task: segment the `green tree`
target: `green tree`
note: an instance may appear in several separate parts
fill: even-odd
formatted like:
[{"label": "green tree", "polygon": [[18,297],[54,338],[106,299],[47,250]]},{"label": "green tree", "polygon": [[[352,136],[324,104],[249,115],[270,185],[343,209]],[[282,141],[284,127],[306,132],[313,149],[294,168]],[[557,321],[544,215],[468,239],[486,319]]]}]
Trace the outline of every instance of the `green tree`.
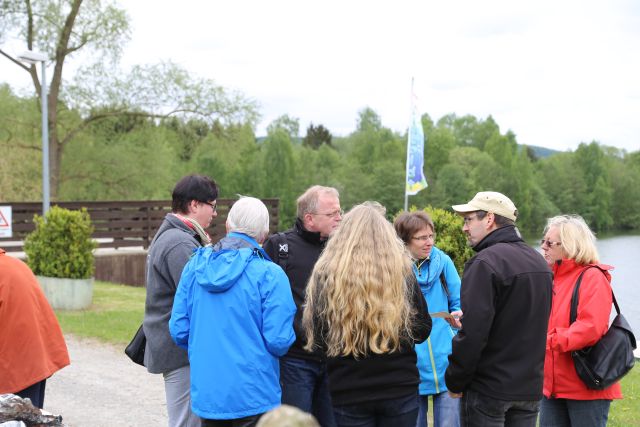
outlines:
[{"label": "green tree", "polygon": [[638,228],[640,224],[640,151],[631,154],[625,155],[621,158],[617,157],[613,159],[610,169],[612,190],[613,192],[611,210],[613,218],[613,222],[617,228],[626,229]]},{"label": "green tree", "polygon": [[315,127],[312,122],[307,129],[306,135],[303,139],[303,145],[315,149],[317,149],[324,144],[331,146],[332,136],[328,129],[327,129],[321,124]]},{"label": "green tree", "polygon": [[8,85],[2,84],[0,88],[0,200],[9,201],[16,201],[39,200],[41,193],[41,171],[40,128],[39,114],[35,103],[15,96]]},{"label": "green tree", "polygon": [[293,191],[293,184],[296,178],[294,171],[295,171],[293,150],[290,138],[286,131],[280,128],[276,128],[268,136],[264,144],[264,154],[262,167],[265,172],[265,176],[262,185],[262,195],[265,197],[276,197],[280,198],[280,222],[283,228],[289,227],[293,224],[295,217],[295,195]]},{"label": "green tree", "polygon": [[588,191],[586,197],[586,203],[583,207],[583,215],[588,223],[597,230],[606,230],[611,227],[613,221],[609,210],[612,203],[612,194],[607,163],[604,152],[598,143],[594,141],[589,144],[581,143],[575,153],[575,163],[584,178],[584,182]]},{"label": "green tree", "polygon": [[280,116],[274,120],[268,125],[267,129],[267,133],[270,134],[274,133],[277,129],[281,129],[286,132],[289,136],[292,142],[297,142],[299,137],[299,132],[300,126],[298,118],[292,117],[286,114]]},{"label": "green tree", "polygon": [[[150,117],[165,117],[173,115],[200,117],[211,122],[219,118],[253,121],[257,117],[255,102],[235,93],[230,93],[209,80],[193,79],[183,70],[171,63],[142,67],[134,67],[130,75],[122,79],[115,67],[125,43],[129,38],[129,22],[125,12],[110,1],[92,0],[70,0],[55,2],[20,0],[6,0],[1,3],[3,18],[0,22],[0,44],[10,37],[22,40],[26,49],[42,51],[54,68],[48,87],[49,159],[51,178],[51,197],[56,199],[60,183],[62,158],[65,148],[76,135],[92,123],[116,115],[142,115]],[[82,59],[97,61],[79,69],[78,78],[64,89],[63,70],[70,59],[78,57],[83,52],[93,52]],[[0,54],[30,74],[36,94],[40,96],[40,82],[36,65],[26,66],[0,45]],[[81,114],[68,116],[69,108]]]}]

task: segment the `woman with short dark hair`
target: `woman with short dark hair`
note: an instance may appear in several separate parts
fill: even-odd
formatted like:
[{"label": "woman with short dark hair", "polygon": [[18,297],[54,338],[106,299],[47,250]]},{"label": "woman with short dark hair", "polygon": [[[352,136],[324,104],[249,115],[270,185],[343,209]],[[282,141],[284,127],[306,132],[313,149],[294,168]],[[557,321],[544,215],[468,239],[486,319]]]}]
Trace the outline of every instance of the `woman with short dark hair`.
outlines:
[{"label": "woman with short dark hair", "polygon": [[418,358],[417,366],[420,373],[419,398],[419,413],[417,427],[427,427],[427,412],[429,397],[433,398],[433,411],[434,427],[456,427],[460,425],[459,414],[459,400],[449,396],[444,377],[452,347],[452,339],[460,325],[458,318],[463,314],[460,310],[460,291],[461,281],[454,264],[450,257],[435,246],[436,235],[434,223],[429,215],[423,211],[401,213],[394,221],[395,230],[404,242],[413,259],[413,271],[430,311],[450,314],[456,317],[448,321],[440,317],[433,319],[431,334],[426,342],[416,345],[416,351]]}]

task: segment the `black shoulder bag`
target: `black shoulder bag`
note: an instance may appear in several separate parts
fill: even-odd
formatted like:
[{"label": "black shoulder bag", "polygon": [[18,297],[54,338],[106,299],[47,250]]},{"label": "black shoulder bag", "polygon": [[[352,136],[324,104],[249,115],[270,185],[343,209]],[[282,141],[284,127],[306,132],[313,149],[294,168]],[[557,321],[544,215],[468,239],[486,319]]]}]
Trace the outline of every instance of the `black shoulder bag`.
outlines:
[{"label": "black shoulder bag", "polygon": [[144,333],[143,326],[141,325],[134,336],[132,340],[125,349],[125,354],[135,363],[144,366],[144,358],[146,343],[146,337]]},{"label": "black shoulder bag", "polygon": [[[621,313],[615,297],[612,290],[613,301],[617,314],[607,332],[594,346],[571,352],[577,374],[589,389],[600,390],[607,388],[616,382],[629,372],[634,367],[634,356],[633,351],[636,347],[636,340],[629,324]],[[584,273],[589,267],[584,269],[578,278],[572,294],[570,314],[570,324],[576,320],[579,297],[579,289]]]}]

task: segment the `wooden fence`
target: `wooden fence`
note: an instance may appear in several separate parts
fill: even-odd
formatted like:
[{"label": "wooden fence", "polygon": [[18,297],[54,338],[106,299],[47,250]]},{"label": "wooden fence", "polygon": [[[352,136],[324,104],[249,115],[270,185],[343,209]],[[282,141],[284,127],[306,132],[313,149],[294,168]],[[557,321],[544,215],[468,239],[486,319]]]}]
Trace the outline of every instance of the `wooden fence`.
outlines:
[{"label": "wooden fence", "polygon": [[[94,229],[93,237],[98,242],[99,248],[113,248],[136,247],[148,248],[165,215],[171,211],[171,201],[106,201],[84,202],[56,202],[51,204],[73,210],[86,208],[91,218]],[[34,214],[42,214],[42,204],[37,202],[0,202],[4,206],[12,206],[12,226],[13,236],[9,238],[0,238],[0,246],[9,251],[22,252],[24,239],[35,227],[33,220]],[[225,235],[225,224],[228,212],[236,199],[217,199],[217,206],[218,215],[207,231],[215,242]],[[279,199],[262,199],[270,213],[270,233],[276,232],[278,226],[278,219]]]}]

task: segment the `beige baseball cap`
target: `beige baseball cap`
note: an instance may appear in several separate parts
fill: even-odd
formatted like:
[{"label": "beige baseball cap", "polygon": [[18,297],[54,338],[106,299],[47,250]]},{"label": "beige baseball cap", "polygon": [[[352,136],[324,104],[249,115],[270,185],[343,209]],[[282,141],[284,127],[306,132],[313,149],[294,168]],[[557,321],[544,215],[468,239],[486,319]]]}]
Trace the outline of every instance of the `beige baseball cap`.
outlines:
[{"label": "beige baseball cap", "polygon": [[478,192],[471,201],[466,204],[452,206],[453,210],[459,213],[464,213],[477,211],[481,210],[493,213],[515,221],[517,216],[517,209],[513,202],[506,196],[498,192],[486,191],[488,192]]}]

